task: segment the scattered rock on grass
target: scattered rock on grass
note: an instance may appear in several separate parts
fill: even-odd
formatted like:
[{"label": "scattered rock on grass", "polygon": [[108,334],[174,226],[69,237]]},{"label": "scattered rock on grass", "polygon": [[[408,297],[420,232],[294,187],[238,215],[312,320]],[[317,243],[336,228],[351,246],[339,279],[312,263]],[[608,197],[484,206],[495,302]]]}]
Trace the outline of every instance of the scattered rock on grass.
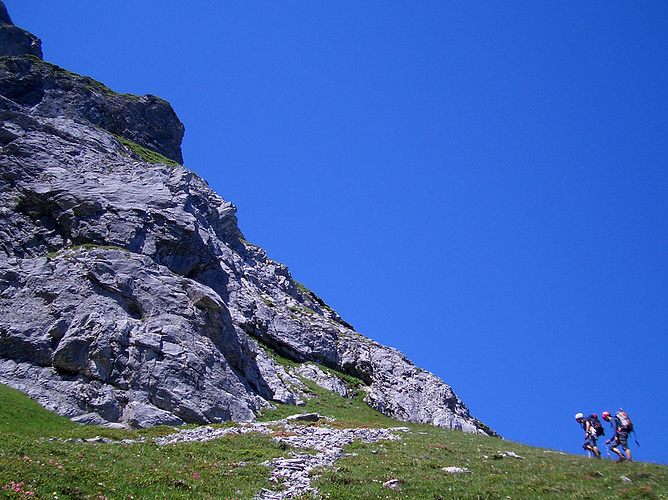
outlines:
[{"label": "scattered rock on grass", "polygon": [[393,489],[400,489],[400,481],[397,479],[393,479],[383,483],[383,486]]},{"label": "scattered rock on grass", "polygon": [[469,469],[468,468],[452,467],[445,467],[441,469],[449,474],[466,473],[471,473]]}]

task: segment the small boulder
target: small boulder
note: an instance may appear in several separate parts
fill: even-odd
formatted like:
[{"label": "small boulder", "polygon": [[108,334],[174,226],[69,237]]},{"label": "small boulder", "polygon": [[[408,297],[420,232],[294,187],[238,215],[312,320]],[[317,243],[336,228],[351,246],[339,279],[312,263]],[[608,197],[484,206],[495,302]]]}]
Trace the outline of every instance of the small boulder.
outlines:
[{"label": "small boulder", "polygon": [[288,423],[296,421],[311,422],[316,422],[322,417],[317,413],[308,413],[304,414],[297,414],[289,416],[285,419]]},{"label": "small boulder", "polygon": [[391,489],[399,489],[400,487],[400,481],[397,479],[393,479],[383,483],[383,486],[387,487]]},{"label": "small boulder", "polygon": [[466,473],[470,473],[470,471],[468,468],[452,467],[445,467],[441,469],[449,474]]}]

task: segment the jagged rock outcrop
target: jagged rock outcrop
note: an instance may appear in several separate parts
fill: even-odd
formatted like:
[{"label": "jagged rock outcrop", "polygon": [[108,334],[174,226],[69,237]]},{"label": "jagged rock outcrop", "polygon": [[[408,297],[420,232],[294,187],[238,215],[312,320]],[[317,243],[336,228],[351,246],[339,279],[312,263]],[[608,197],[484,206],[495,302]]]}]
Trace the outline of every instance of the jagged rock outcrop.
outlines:
[{"label": "jagged rock outcrop", "polygon": [[[39,57],[22,55],[13,57],[3,57],[0,66],[0,94],[14,102],[31,110],[31,114],[46,117],[66,117],[89,123],[163,155],[179,164],[183,162],[180,145],[184,134],[184,128],[170,105],[165,101],[151,95],[137,96],[118,94],[90,78],[73,74],[55,65],[42,61]],[[1,45],[3,56],[13,55]]]},{"label": "jagged rock outcrop", "polygon": [[[331,370],[361,378],[369,405],[399,420],[428,423],[478,433],[484,428],[443,380],[414,366],[403,354],[360,335],[313,293],[294,281],[287,267],[268,258],[263,250],[246,242],[237,225],[236,208],[215,193],[195,174],[154,154],[181,162],[180,141],[184,130],[169,104],[156,98],[117,94],[98,83],[39,60],[34,54],[14,54],[0,43],[0,362],[0,382],[19,388],[51,409],[82,422],[141,427],[158,424],[201,423],[253,419],[257,411],[275,401],[297,404],[307,396],[302,377],[345,396],[348,388]],[[273,351],[305,366],[287,370],[269,354]]]},{"label": "jagged rock outcrop", "polygon": [[18,55],[29,54],[41,59],[43,56],[41,48],[41,41],[36,37],[30,33],[14,25],[3,3],[0,1],[0,46],[4,55]]}]

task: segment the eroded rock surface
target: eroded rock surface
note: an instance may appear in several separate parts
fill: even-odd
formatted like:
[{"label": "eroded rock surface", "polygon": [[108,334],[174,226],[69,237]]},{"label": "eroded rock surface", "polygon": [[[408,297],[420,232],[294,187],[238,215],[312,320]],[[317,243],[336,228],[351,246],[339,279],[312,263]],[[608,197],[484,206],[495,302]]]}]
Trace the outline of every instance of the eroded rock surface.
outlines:
[{"label": "eroded rock surface", "polygon": [[[263,250],[246,242],[237,224],[236,207],[212,191],[204,180],[183,167],[151,162],[127,140],[180,162],[183,128],[168,104],[156,98],[121,95],[88,78],[77,76],[40,60],[35,54],[13,54],[0,42],[0,136],[0,382],[22,390],[51,409],[84,423],[142,427],[150,425],[252,420],[258,410],[275,402],[299,404],[308,396],[304,379],[347,397],[352,391],[336,372],[360,378],[368,405],[396,419],[478,432],[485,430],[447,384],[436,376],[414,366],[402,353],[363,337],[313,293],[294,281],[287,267],[268,258]],[[302,365],[288,369],[275,361],[273,352]]]}]

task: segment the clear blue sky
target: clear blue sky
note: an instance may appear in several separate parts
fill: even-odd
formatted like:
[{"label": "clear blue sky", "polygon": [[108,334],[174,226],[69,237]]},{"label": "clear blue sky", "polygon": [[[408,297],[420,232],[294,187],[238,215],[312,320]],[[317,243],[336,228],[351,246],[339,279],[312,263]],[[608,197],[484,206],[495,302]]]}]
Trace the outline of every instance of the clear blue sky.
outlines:
[{"label": "clear blue sky", "polygon": [[668,463],[668,398],[668,4],[663,1],[343,1],[329,2],[201,1],[5,0],[14,22],[42,38],[45,60],[99,80],[118,92],[155,94],[170,101],[186,127],[184,165],[208,180],[214,190],[238,206],[239,225],[249,241],[266,248],[269,256],[289,266],[295,279],[310,287],[364,335],[396,348],[452,386],[474,415],[511,440],[582,454],[582,437],[573,414],[623,407],[634,418],[641,447],[632,446],[637,459]]}]

